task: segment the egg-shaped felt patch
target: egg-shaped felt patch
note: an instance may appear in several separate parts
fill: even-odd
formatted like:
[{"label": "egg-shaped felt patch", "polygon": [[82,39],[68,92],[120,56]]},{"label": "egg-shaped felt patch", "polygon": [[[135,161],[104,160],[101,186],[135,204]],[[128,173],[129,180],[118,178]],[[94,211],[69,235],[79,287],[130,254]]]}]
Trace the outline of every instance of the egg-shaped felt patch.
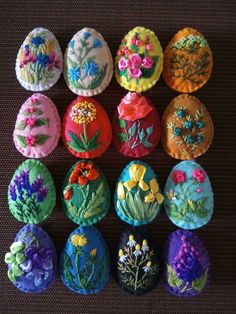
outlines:
[{"label": "egg-shaped felt patch", "polygon": [[210,181],[206,173],[200,165],[193,161],[182,161],[174,167],[168,177],[164,192],[165,198],[164,205],[168,216],[175,225],[184,229],[196,229],[208,223],[211,218],[213,211],[213,193]]},{"label": "egg-shaped felt patch", "polygon": [[151,290],[157,286],[159,280],[160,274],[160,259],[156,247],[147,231],[141,227],[130,227],[122,233],[120,242],[118,246],[117,259],[117,279],[120,286],[125,290],[133,294],[141,295]]},{"label": "egg-shaped felt patch", "polygon": [[36,28],[30,32],[25,39],[19,50],[16,61],[16,75],[18,80],[23,87],[28,90],[33,91],[42,91],[47,90],[55,84],[59,78],[62,72],[63,66],[63,58],[62,54],[61,49],[57,40],[54,35],[48,30],[44,28]]},{"label": "egg-shaped felt patch", "polygon": [[37,225],[27,224],[17,233],[15,240],[10,247],[10,251],[5,256],[5,262],[8,266],[8,270],[7,275],[11,282],[20,290],[27,293],[39,293],[49,288],[55,277],[57,266],[57,260],[56,251],[53,242],[45,231]]},{"label": "egg-shaped felt patch", "polygon": [[78,96],[68,107],[64,116],[62,126],[62,138],[65,145],[72,155],[82,158],[95,158],[100,156],[106,151],[110,144],[112,136],[112,130],[110,122],[106,112],[100,104],[95,100],[91,98]]},{"label": "egg-shaped felt patch", "polygon": [[41,158],[46,156],[52,152],[56,148],[61,132],[61,124],[59,115],[55,105],[48,97],[39,93],[36,93],[26,100],[26,102],[22,105],[20,110],[17,116],[13,137],[14,142],[17,149],[21,154],[27,157],[34,158]]},{"label": "egg-shaped felt patch", "polygon": [[85,294],[94,294],[99,292],[103,289],[109,278],[110,270],[110,258],[107,246],[100,232],[93,226],[81,226],[73,231],[69,237],[60,258],[60,267],[61,279],[65,286],[76,293]]},{"label": "egg-shaped felt patch", "polygon": [[130,91],[134,91],[140,93],[153,87],[159,79],[163,65],[163,55],[162,48],[158,39],[154,32],[143,27],[136,27],[126,35],[122,41],[117,52],[115,63],[115,76],[117,81],[121,86]]},{"label": "egg-shaped felt patch", "polygon": [[139,94],[129,92],[122,100],[118,107],[113,119],[112,127],[113,129],[113,141],[118,151],[124,155],[136,158],[148,155],[153,150],[154,150],[158,143],[160,138],[160,119],[156,109],[154,108],[149,99]]},{"label": "egg-shaped felt patch", "polygon": [[66,50],[64,58],[64,77],[68,86],[75,94],[83,96],[92,96],[101,93],[109,84],[113,74],[113,59],[109,48],[102,35],[95,30],[90,28],[84,28],[77,32],[70,41]]},{"label": "egg-shaped felt patch", "polygon": [[37,224],[48,218],[50,214],[51,214],[56,202],[56,195],[55,186],[51,175],[47,168],[39,161],[31,159],[28,159],[19,166],[15,172],[8,188],[8,202],[10,210],[14,217],[18,220],[25,223],[32,223]]},{"label": "egg-shaped felt patch", "polygon": [[162,195],[160,187],[155,174],[149,165],[140,161],[132,161],[122,171],[115,189],[114,202],[115,209],[119,217],[124,221],[134,226],[138,226],[146,224],[154,220],[160,211],[164,196]]},{"label": "egg-shaped felt patch", "polygon": [[65,212],[70,219],[76,223],[82,225],[91,225],[101,220],[106,214],[110,205],[110,190],[106,178],[99,168],[90,160],[83,160],[76,163],[69,171],[65,179],[62,190],[62,200]]},{"label": "egg-shaped felt patch", "polygon": [[181,297],[189,297],[199,295],[209,282],[210,278],[211,270],[210,260],[206,249],[198,237],[193,233],[191,231],[179,229],[169,235],[164,248],[163,254],[165,265],[165,278],[167,290],[171,293]]},{"label": "egg-shaped felt patch", "polygon": [[210,115],[206,108],[196,97],[185,94],[181,94],[173,99],[167,107],[162,117],[161,126],[162,124],[162,133],[161,138],[163,147],[169,155],[177,159],[186,160],[193,159],[201,155],[207,151],[211,144],[214,136],[214,126]]},{"label": "egg-shaped felt patch", "polygon": [[168,86],[179,92],[186,93],[190,93],[195,91],[202,87],[210,79],[213,64],[212,53],[207,41],[201,33],[191,28],[185,28],[176,33],[167,46],[164,53],[164,60],[163,77]]}]

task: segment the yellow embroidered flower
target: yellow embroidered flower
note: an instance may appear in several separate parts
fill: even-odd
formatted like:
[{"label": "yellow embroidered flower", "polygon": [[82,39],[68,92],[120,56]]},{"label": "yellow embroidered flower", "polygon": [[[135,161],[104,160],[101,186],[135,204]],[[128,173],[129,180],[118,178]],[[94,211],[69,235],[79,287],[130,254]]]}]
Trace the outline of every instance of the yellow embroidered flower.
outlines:
[{"label": "yellow embroidered flower", "polygon": [[193,206],[193,201],[190,199],[187,201],[190,207],[192,208]]},{"label": "yellow embroidered flower", "polygon": [[136,240],[135,242],[134,237],[131,233],[131,235],[129,235],[129,242],[128,240],[127,245],[131,248],[135,246],[136,244]]},{"label": "yellow embroidered flower", "polygon": [[125,193],[124,188],[122,182],[119,182],[118,184],[117,191],[118,197],[120,200],[124,200],[125,198]]},{"label": "yellow embroidered flower", "polygon": [[90,251],[90,256],[94,257],[95,255],[96,257],[97,249],[95,248]]},{"label": "yellow embroidered flower", "polygon": [[143,179],[146,172],[146,167],[142,165],[138,164],[132,164],[129,169],[129,174],[131,179],[124,183],[124,185],[128,190],[129,191],[134,187],[137,185],[144,191],[147,191],[149,188],[147,184],[145,183]]},{"label": "yellow embroidered flower", "polygon": [[146,273],[150,271],[151,271],[151,263],[152,265],[151,261],[148,261],[144,267],[143,268],[144,272],[146,272]]},{"label": "yellow embroidered flower", "polygon": [[159,185],[156,179],[151,179],[149,183],[150,187],[150,191],[147,196],[146,194],[144,201],[147,203],[150,203],[154,201],[156,199],[159,204],[163,203],[164,197],[161,193],[157,192],[159,191]]},{"label": "yellow embroidered flower", "polygon": [[79,102],[75,105],[72,107],[71,111],[70,116],[72,120],[73,121],[78,124],[88,124],[94,120],[96,119],[96,108],[94,104],[88,101],[83,101],[85,102]]},{"label": "yellow embroidered flower", "polygon": [[142,251],[145,253],[149,251],[149,249],[148,242],[145,238],[142,243]]},{"label": "yellow embroidered flower", "polygon": [[42,48],[42,52],[46,54],[48,54],[52,53],[53,49],[54,51],[55,44],[55,40],[53,39],[49,40],[48,39]]},{"label": "yellow embroidered flower", "polygon": [[119,252],[119,261],[123,263],[124,262],[126,261],[127,257],[128,256],[124,254],[122,249],[120,249]]},{"label": "yellow embroidered flower", "polygon": [[82,247],[86,245],[88,243],[87,240],[86,236],[85,236],[82,234],[74,234],[71,238],[71,242],[74,246],[78,246]]}]

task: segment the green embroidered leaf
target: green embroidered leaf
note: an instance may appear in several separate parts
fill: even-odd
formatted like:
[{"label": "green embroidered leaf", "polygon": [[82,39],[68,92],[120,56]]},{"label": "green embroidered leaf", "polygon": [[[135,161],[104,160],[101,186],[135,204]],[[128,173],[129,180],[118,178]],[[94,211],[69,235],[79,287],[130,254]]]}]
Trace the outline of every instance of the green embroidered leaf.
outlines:
[{"label": "green embroidered leaf", "polygon": [[20,135],[17,135],[16,137],[20,144],[23,148],[27,147],[27,144],[24,136]]},{"label": "green embroidered leaf", "polygon": [[143,139],[144,140],[146,135],[144,130],[142,129],[140,133],[139,132],[139,137],[140,143],[143,143]]},{"label": "green embroidered leaf", "polygon": [[172,130],[174,126],[174,123],[172,122],[167,122],[167,128]]},{"label": "green embroidered leaf", "polygon": [[201,277],[193,281],[192,282],[192,288],[197,291],[200,291],[205,287],[207,279],[208,269],[205,269],[207,270],[203,273]]},{"label": "green embroidered leaf", "polygon": [[90,199],[87,204],[85,203],[83,203],[83,208],[80,208],[80,212],[82,215],[83,211],[85,211],[83,215],[84,218],[88,218],[92,216],[94,216],[100,213],[102,210],[100,206],[101,206],[105,199],[103,193],[104,195],[104,186],[102,181],[95,192],[93,192]]},{"label": "green embroidered leaf", "polygon": [[45,143],[50,136],[46,134],[40,134],[36,136],[36,144],[41,145]]},{"label": "green embroidered leaf", "polygon": [[70,66],[73,67],[77,68],[78,67],[77,63],[72,60],[69,56],[67,56],[67,60]]},{"label": "green embroidered leaf", "polygon": [[135,135],[136,129],[136,123],[135,123],[128,129],[128,133],[131,137]]},{"label": "green embroidered leaf", "polygon": [[39,109],[38,108],[35,112],[34,110],[34,114],[37,116],[41,115],[42,114],[44,113]]},{"label": "green embroidered leaf", "polygon": [[153,126],[151,126],[147,128],[146,131],[148,135],[151,135],[153,132]]},{"label": "green embroidered leaf", "polygon": [[98,87],[100,85],[106,74],[107,69],[108,65],[107,63],[105,66],[103,66],[101,70],[97,76],[93,79],[89,85],[84,88],[86,89],[94,89]]},{"label": "green embroidered leaf", "polygon": [[84,134],[82,133],[79,140],[76,134],[71,131],[69,131],[69,134],[72,141],[67,143],[71,148],[77,152],[82,152],[91,151],[96,149],[102,144],[98,143],[98,139],[100,134],[100,130],[97,130],[93,136],[88,140],[86,139]]},{"label": "green embroidered leaf", "polygon": [[124,119],[118,119],[118,123],[121,128],[125,128],[126,127],[126,123]]},{"label": "green embroidered leaf", "polygon": [[149,148],[153,146],[153,144],[146,140],[143,142],[143,145],[147,148]]},{"label": "green embroidered leaf", "polygon": [[78,138],[75,133],[74,133],[71,131],[69,131],[69,134],[72,141],[71,142],[67,142],[68,146],[70,146],[74,151],[79,152],[83,152],[87,151],[84,147],[82,143]]},{"label": "green embroidered leaf", "polygon": [[40,119],[36,120],[35,126],[37,127],[41,126],[45,126],[43,125],[48,126],[49,126],[49,119],[47,118],[43,119]]},{"label": "green embroidered leaf", "polygon": [[32,114],[27,110],[25,110],[21,113],[26,116],[28,116]]},{"label": "green embroidered leaf", "polygon": [[159,58],[159,56],[155,56],[151,58],[155,61],[154,62],[152,68],[146,69],[148,68],[143,68],[141,69],[142,73],[142,76],[145,78],[150,78],[153,74],[155,70],[157,62],[158,62]]},{"label": "green embroidered leaf", "polygon": [[20,130],[24,130],[26,126],[25,122],[23,121],[21,121],[18,125],[17,129]]},{"label": "green embroidered leaf", "polygon": [[88,148],[88,149],[86,150],[91,151],[96,149],[102,144],[98,143],[98,139],[100,135],[100,130],[97,130],[95,133],[90,139],[87,144]]},{"label": "green embroidered leaf", "polygon": [[125,133],[117,133],[117,135],[119,139],[120,142],[123,143],[127,142],[128,140],[128,135]]},{"label": "green embroidered leaf", "polygon": [[168,280],[168,282],[171,287],[178,288],[183,284],[183,280],[179,279],[176,274],[174,270],[171,265],[169,265],[167,264]]}]

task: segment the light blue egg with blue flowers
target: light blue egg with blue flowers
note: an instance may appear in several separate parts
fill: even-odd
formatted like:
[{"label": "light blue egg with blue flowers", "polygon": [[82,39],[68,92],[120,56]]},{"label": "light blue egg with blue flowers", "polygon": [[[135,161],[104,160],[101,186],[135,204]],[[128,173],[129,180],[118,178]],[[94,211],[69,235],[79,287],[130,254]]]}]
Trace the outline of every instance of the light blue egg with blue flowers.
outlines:
[{"label": "light blue egg with blue flowers", "polygon": [[214,204],[212,187],[208,176],[202,167],[194,161],[184,161],[177,164],[171,171],[169,175],[165,186],[164,193],[165,198],[164,205],[167,214],[170,220],[176,225],[184,229],[194,229],[199,228],[208,223],[212,216]]}]

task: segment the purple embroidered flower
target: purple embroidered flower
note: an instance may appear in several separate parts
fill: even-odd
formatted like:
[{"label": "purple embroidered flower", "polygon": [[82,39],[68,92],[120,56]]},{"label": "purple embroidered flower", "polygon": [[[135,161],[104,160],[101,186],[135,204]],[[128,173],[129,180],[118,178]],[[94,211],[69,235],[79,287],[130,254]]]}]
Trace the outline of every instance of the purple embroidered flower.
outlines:
[{"label": "purple embroidered flower", "polygon": [[47,195],[48,189],[49,188],[45,185],[46,186],[41,187],[38,192],[37,195],[37,202],[43,202],[43,201]]},{"label": "purple embroidered flower", "polygon": [[43,180],[43,178],[39,175],[32,184],[31,187],[32,194],[33,193],[35,193],[39,191],[42,186]]},{"label": "purple embroidered flower", "polygon": [[14,184],[10,184],[9,190],[11,198],[11,200],[16,201],[17,197],[16,192],[16,186]]}]

